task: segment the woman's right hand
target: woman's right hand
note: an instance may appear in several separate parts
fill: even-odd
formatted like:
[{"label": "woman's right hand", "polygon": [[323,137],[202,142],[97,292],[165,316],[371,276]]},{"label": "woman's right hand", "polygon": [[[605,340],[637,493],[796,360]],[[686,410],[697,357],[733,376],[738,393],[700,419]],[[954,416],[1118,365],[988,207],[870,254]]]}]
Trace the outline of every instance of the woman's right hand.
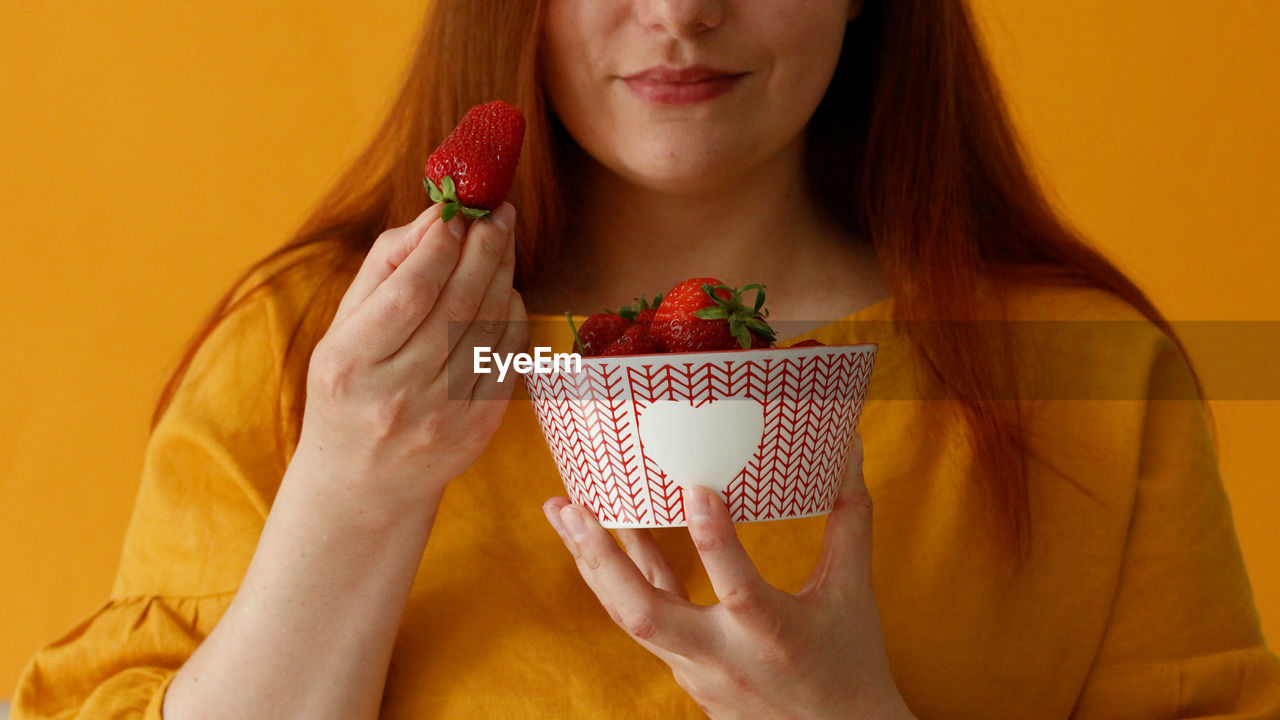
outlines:
[{"label": "woman's right hand", "polygon": [[528,341],[525,306],[513,287],[515,208],[505,202],[488,217],[465,225],[461,216],[442,222],[437,203],[408,225],[388,230],[378,237],[338,307],[335,318],[311,356],[301,436],[295,460],[316,461],[320,477],[339,483],[345,496],[357,496],[366,509],[394,511],[437,500],[448,482],[470,466],[488,443],[508,405],[513,379],[498,384],[495,374],[474,374],[474,347],[487,346],[500,353],[524,352]]},{"label": "woman's right hand", "polygon": [[462,218],[443,223],[436,205],[409,224],[378,236],[311,357],[300,441],[271,507],[249,567],[229,608],[165,691],[164,717],[376,718],[397,633],[445,484],[466,469],[486,446],[505,411],[512,386],[472,372],[473,346],[488,345],[501,352],[523,351],[527,342],[524,304],[513,288],[515,209],[505,203],[489,217],[464,227]]}]

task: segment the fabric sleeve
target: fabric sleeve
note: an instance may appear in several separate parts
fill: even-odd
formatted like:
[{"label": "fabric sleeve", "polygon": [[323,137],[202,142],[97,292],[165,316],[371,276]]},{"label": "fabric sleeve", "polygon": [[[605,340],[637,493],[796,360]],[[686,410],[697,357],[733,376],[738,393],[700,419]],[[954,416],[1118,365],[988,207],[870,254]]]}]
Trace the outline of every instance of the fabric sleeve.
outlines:
[{"label": "fabric sleeve", "polygon": [[11,709],[13,720],[32,718],[138,718],[160,720],[164,693],[177,670],[207,635],[230,602],[232,594],[195,598],[139,598],[112,600],[63,637],[42,649],[26,667]]},{"label": "fabric sleeve", "polygon": [[1195,718],[1280,719],[1280,661],[1265,645],[1205,414],[1187,366],[1176,346],[1162,332],[1154,342],[1136,491],[1120,577],[1106,629],[1073,718]]},{"label": "fabric sleeve", "polygon": [[169,407],[148,441],[141,480],[110,600],[70,633],[40,650],[25,669],[14,697],[13,720],[44,718],[159,718],[163,695],[175,673],[209,633],[231,601],[248,566],[285,467],[278,427],[284,341],[296,317],[286,294],[264,290],[246,297],[202,343]]}]

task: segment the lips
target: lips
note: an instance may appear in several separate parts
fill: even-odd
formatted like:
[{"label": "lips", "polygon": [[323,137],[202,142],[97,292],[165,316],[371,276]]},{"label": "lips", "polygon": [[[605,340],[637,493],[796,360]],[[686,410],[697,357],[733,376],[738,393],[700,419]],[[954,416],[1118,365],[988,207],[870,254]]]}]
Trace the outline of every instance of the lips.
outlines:
[{"label": "lips", "polygon": [[655,66],[623,78],[628,87],[640,97],[659,104],[678,105],[700,102],[711,99],[729,91],[745,74],[699,65],[682,68]]}]

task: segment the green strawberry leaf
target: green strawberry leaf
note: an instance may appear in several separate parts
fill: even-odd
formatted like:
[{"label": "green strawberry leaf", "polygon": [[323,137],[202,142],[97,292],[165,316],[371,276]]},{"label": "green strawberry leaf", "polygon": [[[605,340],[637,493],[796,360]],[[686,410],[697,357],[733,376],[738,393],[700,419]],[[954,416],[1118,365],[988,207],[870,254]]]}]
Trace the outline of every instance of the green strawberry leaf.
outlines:
[{"label": "green strawberry leaf", "polygon": [[490,214],[490,210],[479,208],[473,208],[463,207],[462,212],[463,215],[468,218],[475,219],[482,218]]},{"label": "green strawberry leaf", "polygon": [[446,223],[455,216],[456,216],[461,206],[456,202],[448,202],[443,206],[441,217]]},{"label": "green strawberry leaf", "polygon": [[451,176],[445,175],[441,180],[441,187],[444,197],[449,200],[457,200],[455,184]]},{"label": "green strawberry leaf", "polygon": [[444,197],[441,191],[431,179],[424,177],[424,186],[426,189],[430,198],[434,202],[442,202]]},{"label": "green strawberry leaf", "polygon": [[776,340],[775,333],[771,327],[759,319],[754,318],[750,318],[745,321],[746,327],[768,340]]},{"label": "green strawberry leaf", "polygon": [[731,331],[733,335],[743,349],[749,349],[751,345],[751,338],[750,333],[745,326],[740,325]]},{"label": "green strawberry leaf", "polygon": [[700,308],[692,314],[696,317],[703,319],[725,319],[730,318],[730,313],[725,307],[719,306]]}]

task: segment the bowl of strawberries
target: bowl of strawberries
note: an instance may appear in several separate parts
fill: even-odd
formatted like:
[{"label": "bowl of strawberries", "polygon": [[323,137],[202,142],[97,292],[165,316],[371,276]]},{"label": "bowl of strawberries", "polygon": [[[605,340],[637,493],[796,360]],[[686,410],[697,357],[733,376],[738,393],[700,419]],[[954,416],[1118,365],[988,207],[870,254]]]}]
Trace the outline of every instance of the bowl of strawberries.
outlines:
[{"label": "bowl of strawberries", "polygon": [[[764,308],[764,287],[755,283],[734,289],[714,278],[690,278],[650,301],[642,295],[634,306],[590,316],[580,329],[568,318],[582,366],[523,374],[543,434],[571,499],[590,508],[605,527],[659,527],[685,524],[681,486],[703,485],[721,492],[736,522],[820,515],[831,510],[845,468],[848,446],[861,413],[877,350],[876,344],[826,346],[813,341],[778,348]],[[521,111],[501,99],[471,107],[425,163],[423,186],[446,220],[458,215],[480,221],[503,201],[512,187],[526,124]],[[755,291],[749,306],[743,299]]]},{"label": "bowl of strawberries", "polygon": [[876,344],[826,345],[811,340],[779,348],[764,307],[764,287],[754,284],[736,288],[709,277],[688,279],[650,301],[642,295],[634,305],[590,316],[579,328],[567,314],[582,367],[524,374],[530,400],[570,499],[591,509],[605,527],[660,527],[685,525],[682,486],[703,485],[721,493],[735,522],[805,517],[830,513],[845,469],[849,444],[861,414],[876,354]]}]

